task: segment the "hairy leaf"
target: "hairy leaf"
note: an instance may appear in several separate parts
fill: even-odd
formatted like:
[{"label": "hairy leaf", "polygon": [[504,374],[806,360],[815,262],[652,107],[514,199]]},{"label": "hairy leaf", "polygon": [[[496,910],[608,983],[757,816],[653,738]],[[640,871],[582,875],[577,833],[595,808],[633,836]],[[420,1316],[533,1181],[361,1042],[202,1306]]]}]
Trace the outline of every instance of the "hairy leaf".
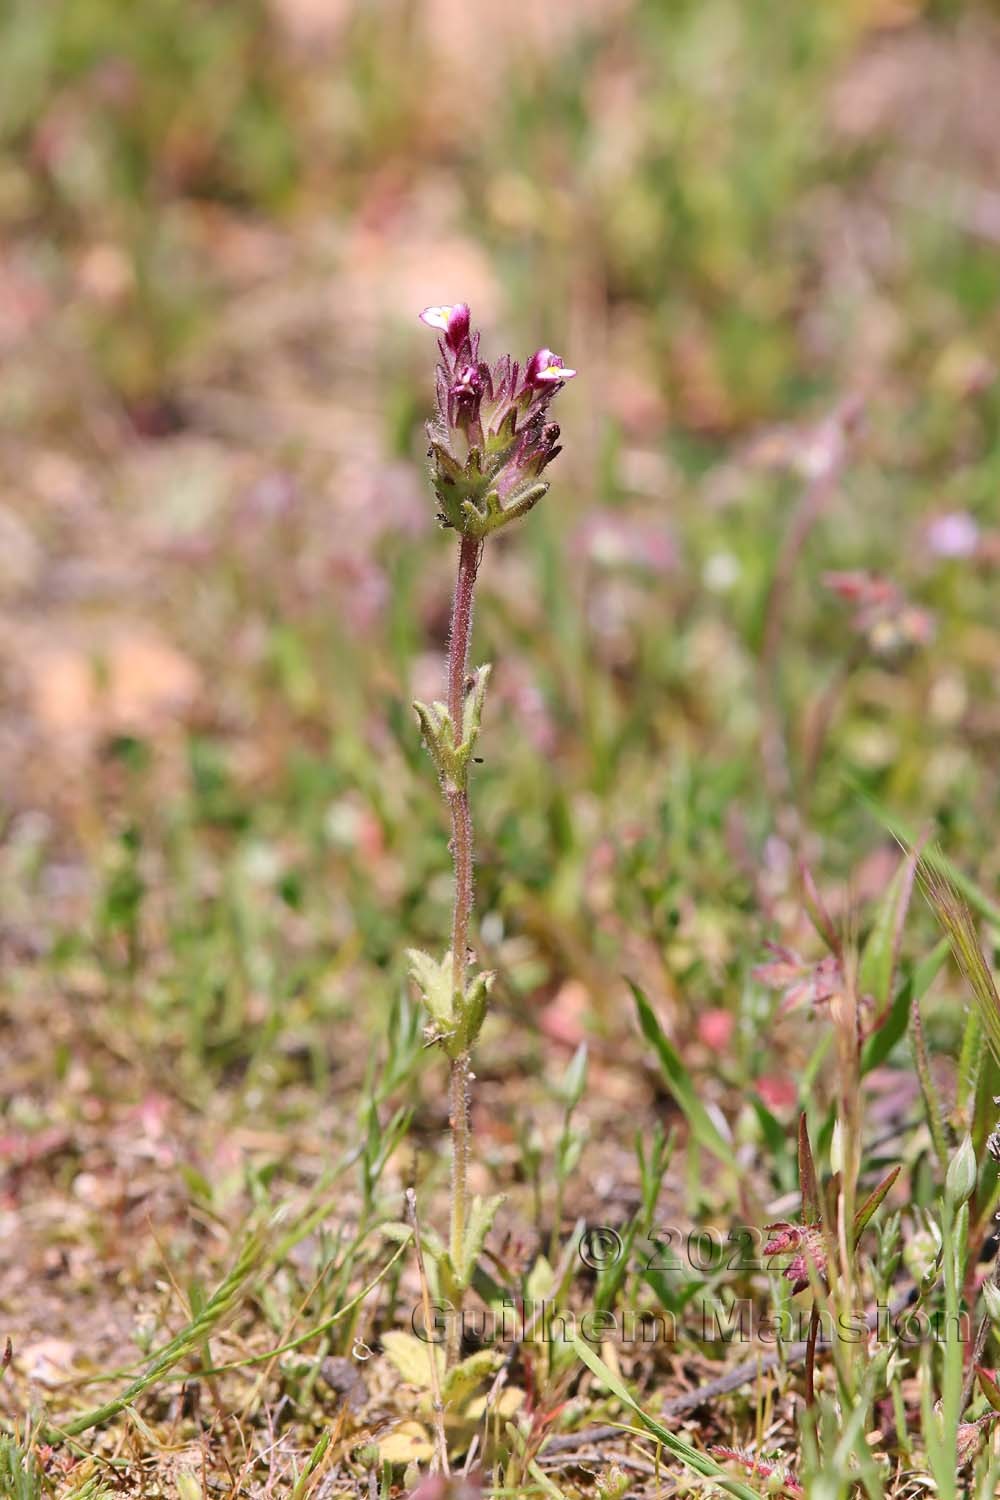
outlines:
[{"label": "hairy leaf", "polygon": [[855,1212],[853,1224],[853,1233],[856,1241],[859,1237],[885,1198],[902,1169],[897,1164],[876,1186]]},{"label": "hairy leaf", "polygon": [[799,1116],[798,1129],[798,1163],[802,1221],[806,1224],[817,1224],[821,1218],[821,1198],[814,1160],[809,1139],[806,1115],[803,1111]]},{"label": "hairy leaf", "polygon": [[455,1025],[452,956],[449,951],[439,963],[423,950],[407,949],[410,973],[420,992],[433,1021],[443,1030],[450,1030]]}]

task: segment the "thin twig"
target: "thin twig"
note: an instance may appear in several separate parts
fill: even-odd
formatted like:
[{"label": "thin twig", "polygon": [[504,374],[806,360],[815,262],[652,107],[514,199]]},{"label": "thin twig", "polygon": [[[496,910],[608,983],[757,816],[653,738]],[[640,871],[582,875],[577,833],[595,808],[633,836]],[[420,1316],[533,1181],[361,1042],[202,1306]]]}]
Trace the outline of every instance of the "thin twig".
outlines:
[{"label": "thin twig", "polygon": [[806,1343],[805,1362],[805,1399],[807,1407],[813,1406],[815,1402],[815,1366],[817,1343],[820,1324],[818,1305],[814,1300],[812,1308],[808,1335]]}]

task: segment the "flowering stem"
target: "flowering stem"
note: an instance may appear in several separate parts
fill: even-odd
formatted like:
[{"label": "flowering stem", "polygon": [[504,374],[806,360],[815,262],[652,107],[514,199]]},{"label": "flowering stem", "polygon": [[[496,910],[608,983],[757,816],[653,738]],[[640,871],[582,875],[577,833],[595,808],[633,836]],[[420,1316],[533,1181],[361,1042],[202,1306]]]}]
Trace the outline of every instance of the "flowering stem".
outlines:
[{"label": "flowering stem", "polygon": [[468,303],[425,307],[420,320],[440,334],[436,413],[428,423],[430,474],[441,522],[461,537],[448,649],[447,703],[414,704],[426,745],[439,776],[450,813],[455,884],[449,984],[448,966],[417,950],[410,950],[411,972],[432,1019],[431,1037],[443,1044],[451,1063],[449,1120],[452,1142],[451,1218],[449,1248],[452,1270],[451,1285],[459,1304],[450,1320],[446,1349],[447,1363],[452,1368],[459,1357],[461,1300],[500,1201],[497,1197],[477,1208],[471,1236],[467,1178],[470,1135],[469,1092],[471,1052],[485,1017],[492,974],[477,973],[468,980],[469,931],[473,900],[473,830],[468,785],[490,667],[481,667],[470,682],[467,676],[475,585],[485,537],[528,513],[549,488],[541,473],[560,451],[558,424],[546,420],[552,399],[575,374],[552,349],[539,348],[523,365],[506,353],[491,366],[479,357],[480,333],[471,327]]},{"label": "flowering stem", "polygon": [[[451,847],[455,876],[455,888],[452,933],[453,990],[457,996],[464,996],[469,932],[473,895],[473,829],[466,777],[463,785],[447,784],[445,790],[451,816],[452,834]],[[461,739],[475,586],[482,549],[482,541],[462,535],[457,579],[452,611],[448,661],[448,707],[456,741]],[[453,1266],[461,1263],[467,1215],[467,1173],[470,1135],[469,1098],[470,1055],[467,1048],[451,1061],[449,1122],[452,1136],[452,1164],[450,1252]],[[447,1362],[450,1367],[457,1361],[460,1343],[459,1308],[455,1309],[448,1331]]]}]

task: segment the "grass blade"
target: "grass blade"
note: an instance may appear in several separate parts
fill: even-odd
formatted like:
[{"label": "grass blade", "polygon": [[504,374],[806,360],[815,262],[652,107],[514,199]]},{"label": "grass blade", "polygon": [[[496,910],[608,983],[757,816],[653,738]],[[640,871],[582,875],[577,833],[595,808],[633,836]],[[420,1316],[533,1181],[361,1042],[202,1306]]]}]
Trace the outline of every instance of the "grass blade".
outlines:
[{"label": "grass blade", "polygon": [[929,852],[920,859],[918,874],[925,894],[947,936],[955,962],[971,988],[977,1004],[984,1032],[995,1057],[1000,1062],[1000,999],[994,979],[985,961],[973,917],[968,905],[951,880],[929,859]]},{"label": "grass blade", "polygon": [[[252,1236],[236,1263],[199,1314],[156,1354],[144,1371],[118,1396],[61,1427],[51,1426],[49,1437],[54,1441],[76,1436],[116,1417],[159,1381],[170,1376],[176,1365],[199,1350],[211,1332],[215,1332],[239,1304],[251,1276],[260,1265],[264,1245],[260,1236]],[[407,1239],[361,1292],[320,1325],[278,1347],[256,1355],[211,1368],[185,1372],[183,1378],[187,1380],[206,1377],[263,1363],[302,1345],[328,1329],[367,1297],[407,1247]]]},{"label": "grass blade", "polygon": [[659,1442],[684,1464],[698,1473],[715,1481],[720,1489],[743,1500],[759,1500],[759,1493],[729,1475],[709,1456],[699,1451],[662,1425],[639,1406],[620,1379],[579,1336],[573,1336],[573,1346],[578,1356],[619,1401],[635,1412],[644,1425]]},{"label": "grass blade", "polygon": [[634,996],[642,1032],[657,1053],[665,1082],[678,1106],[682,1111],[697,1142],[722,1161],[731,1164],[733,1157],[732,1143],[726,1140],[698,1097],[694,1084],[678,1053],[667,1038],[651,1005],[643,991],[629,979],[628,983]]},{"label": "grass blade", "polygon": [[881,1019],[888,1015],[891,1005],[906,915],[909,907],[918,859],[918,850],[911,850],[893,878],[878,911],[874,926],[865,945],[859,971],[859,983],[863,991],[872,995],[875,1001],[875,1015]]},{"label": "grass blade", "polygon": [[[924,850],[919,862],[921,869],[931,871],[948,882],[965,900],[971,909],[1000,928],[1000,907],[968,876],[962,871],[935,845]],[[912,848],[919,840],[912,829],[852,779],[851,783],[854,791],[869,807],[880,823],[905,847]]]},{"label": "grass blade", "polygon": [[861,1072],[864,1077],[887,1058],[896,1044],[905,1034],[913,1005],[920,1000],[938,974],[949,952],[949,941],[943,937],[926,957],[917,964],[900,987],[885,1018],[867,1038],[864,1044],[861,1063]]},{"label": "grass blade", "polygon": [[947,1170],[949,1155],[939,1097],[931,1073],[918,1002],[914,999],[910,1020],[910,1032],[915,1064],[933,1146],[942,1169]]},{"label": "grass blade", "polygon": [[866,1198],[856,1211],[853,1223],[853,1234],[856,1242],[888,1193],[902,1168],[898,1165],[891,1169]]}]

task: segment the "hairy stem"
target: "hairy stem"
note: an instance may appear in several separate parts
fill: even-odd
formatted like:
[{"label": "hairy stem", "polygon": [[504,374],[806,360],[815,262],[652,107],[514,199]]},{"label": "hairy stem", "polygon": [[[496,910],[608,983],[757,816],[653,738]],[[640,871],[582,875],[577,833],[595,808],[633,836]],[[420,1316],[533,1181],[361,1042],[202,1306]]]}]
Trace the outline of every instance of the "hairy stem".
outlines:
[{"label": "hairy stem", "polygon": [[[447,785],[445,790],[451,817],[452,834],[451,845],[455,877],[452,941],[453,988],[457,996],[464,996],[470,922],[473,896],[473,828],[467,782],[462,785]],[[448,707],[456,741],[461,740],[474,596],[482,544],[478,539],[462,536],[457,579],[452,611],[448,661]],[[452,1137],[452,1165],[450,1255],[456,1268],[460,1264],[467,1216],[467,1173],[469,1149],[469,1097],[470,1055],[465,1050],[451,1062],[449,1123]],[[450,1321],[447,1342],[447,1362],[450,1367],[458,1360],[460,1341],[460,1308],[456,1308]]]},{"label": "hairy stem", "polygon": [[[461,1262],[467,1211],[467,1174],[470,1136],[469,1103],[470,1054],[466,1051],[451,1061],[449,1122],[452,1136],[452,1161],[450,1255],[456,1268]],[[461,1342],[461,1305],[452,1308],[447,1324],[446,1366],[450,1369],[458,1362]]]},{"label": "hairy stem", "polygon": [[467,788],[449,787],[446,792],[451,818],[451,847],[454,869],[455,886],[452,931],[452,960],[453,988],[456,994],[462,994],[464,989],[468,947],[468,934],[473,898],[473,834],[471,812]]},{"label": "hairy stem", "polygon": [[[475,585],[481,552],[481,543],[476,539],[462,536],[457,581],[452,610],[448,662],[448,707],[456,740],[461,740]],[[452,851],[455,873],[455,891],[452,934],[453,982],[456,993],[463,994],[468,947],[468,933],[472,901],[473,832],[467,785],[449,785],[445,788],[452,822]]]}]

